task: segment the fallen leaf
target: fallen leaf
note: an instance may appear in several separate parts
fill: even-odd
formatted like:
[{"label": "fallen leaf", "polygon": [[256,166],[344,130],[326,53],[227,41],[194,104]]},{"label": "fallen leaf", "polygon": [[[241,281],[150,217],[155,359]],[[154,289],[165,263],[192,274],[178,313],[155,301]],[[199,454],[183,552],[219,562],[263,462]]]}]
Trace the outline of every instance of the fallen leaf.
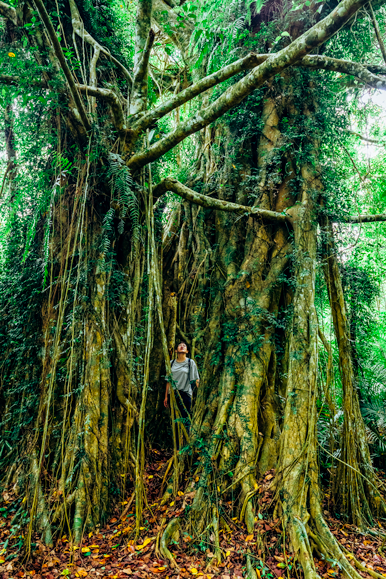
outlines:
[{"label": "fallen leaf", "polygon": [[249,535],[247,535],[245,539],[245,541],[249,541],[253,540],[253,534]]},{"label": "fallen leaf", "polygon": [[81,551],[84,553],[89,552],[91,550],[90,547],[86,546],[88,547],[82,547]]},{"label": "fallen leaf", "polygon": [[135,548],[136,550],[140,550],[142,549],[149,544],[152,540],[153,539],[147,538],[143,541],[145,542],[141,545],[137,545]]},{"label": "fallen leaf", "polygon": [[265,478],[266,480],[270,480],[274,477],[273,476],[272,474],[268,474]]},{"label": "fallen leaf", "polygon": [[193,575],[197,575],[198,574],[198,570],[195,568],[191,568],[190,571]]}]

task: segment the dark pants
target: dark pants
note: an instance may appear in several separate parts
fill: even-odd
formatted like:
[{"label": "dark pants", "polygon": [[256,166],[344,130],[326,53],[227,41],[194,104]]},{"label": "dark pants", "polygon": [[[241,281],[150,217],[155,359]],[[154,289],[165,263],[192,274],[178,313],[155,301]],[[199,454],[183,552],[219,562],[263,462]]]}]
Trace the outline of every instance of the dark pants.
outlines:
[{"label": "dark pants", "polygon": [[184,420],[184,424],[189,427],[190,420],[191,402],[191,398],[187,392],[177,390],[175,393],[176,400],[179,411],[183,419],[189,419],[186,421]]},{"label": "dark pants", "polygon": [[[176,390],[175,392],[176,402],[184,425],[187,433],[189,434],[190,430],[190,420],[191,402],[191,398],[188,393],[182,391]],[[180,450],[180,439],[177,442],[177,449]]]}]

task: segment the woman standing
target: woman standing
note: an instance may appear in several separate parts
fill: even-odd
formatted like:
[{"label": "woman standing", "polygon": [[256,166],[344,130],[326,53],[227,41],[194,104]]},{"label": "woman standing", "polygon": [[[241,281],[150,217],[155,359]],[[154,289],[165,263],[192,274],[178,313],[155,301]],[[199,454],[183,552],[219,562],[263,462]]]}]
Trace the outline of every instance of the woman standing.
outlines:
[{"label": "woman standing", "polygon": [[[198,387],[199,383],[199,374],[195,361],[187,357],[188,351],[187,345],[182,341],[177,347],[177,359],[172,361],[172,374],[173,384],[176,394],[176,402],[182,418],[186,419],[190,415],[192,395],[193,394],[192,383]],[[168,408],[168,397],[170,386],[170,382],[167,382],[164,402],[164,406]]]}]

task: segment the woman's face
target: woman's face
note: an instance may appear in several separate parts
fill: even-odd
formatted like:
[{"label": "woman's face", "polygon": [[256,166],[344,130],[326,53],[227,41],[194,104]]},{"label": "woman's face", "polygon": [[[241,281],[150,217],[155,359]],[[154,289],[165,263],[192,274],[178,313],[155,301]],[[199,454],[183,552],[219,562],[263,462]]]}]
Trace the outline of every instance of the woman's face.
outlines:
[{"label": "woman's face", "polygon": [[188,349],[186,344],[182,342],[177,347],[177,353],[188,353]]}]

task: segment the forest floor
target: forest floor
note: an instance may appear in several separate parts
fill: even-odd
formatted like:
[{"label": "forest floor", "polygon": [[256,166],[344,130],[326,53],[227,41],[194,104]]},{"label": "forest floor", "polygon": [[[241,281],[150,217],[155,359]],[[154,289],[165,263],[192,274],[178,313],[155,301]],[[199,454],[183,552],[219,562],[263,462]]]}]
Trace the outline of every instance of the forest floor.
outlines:
[{"label": "forest floor", "polygon": [[[186,495],[181,492],[167,504],[161,505],[161,488],[170,456],[158,450],[152,450],[146,473],[146,484],[149,508],[144,513],[144,521],[140,537],[134,543],[135,509],[131,497],[119,504],[106,525],[97,532],[86,534],[80,547],[71,546],[67,535],[56,536],[54,548],[45,547],[36,537],[30,559],[26,560],[23,548],[24,538],[20,530],[12,526],[12,520],[20,507],[23,499],[4,491],[0,500],[0,579],[13,579],[32,576],[36,579],[76,578],[147,579],[156,577],[160,579],[182,579],[198,577],[205,579],[241,579],[246,576],[246,553],[250,554],[259,579],[300,579],[303,575],[290,555],[284,549],[281,520],[273,520],[269,517],[270,489],[273,473],[269,471],[259,483],[258,512],[255,535],[248,535],[243,524],[237,521],[232,502],[222,504],[226,524],[228,529],[220,532],[220,542],[222,561],[218,563],[210,546],[187,534],[181,535],[178,542],[171,546],[178,569],[174,568],[156,555],[160,535],[170,519],[180,515],[192,501],[193,493]],[[328,495],[326,495],[324,513],[330,528],[341,544],[363,565],[386,577],[386,546],[380,537],[359,532],[356,528],[329,514]],[[325,579],[340,578],[339,566],[333,561],[314,559],[319,576]],[[367,573],[361,572],[362,577],[370,577]]]}]

